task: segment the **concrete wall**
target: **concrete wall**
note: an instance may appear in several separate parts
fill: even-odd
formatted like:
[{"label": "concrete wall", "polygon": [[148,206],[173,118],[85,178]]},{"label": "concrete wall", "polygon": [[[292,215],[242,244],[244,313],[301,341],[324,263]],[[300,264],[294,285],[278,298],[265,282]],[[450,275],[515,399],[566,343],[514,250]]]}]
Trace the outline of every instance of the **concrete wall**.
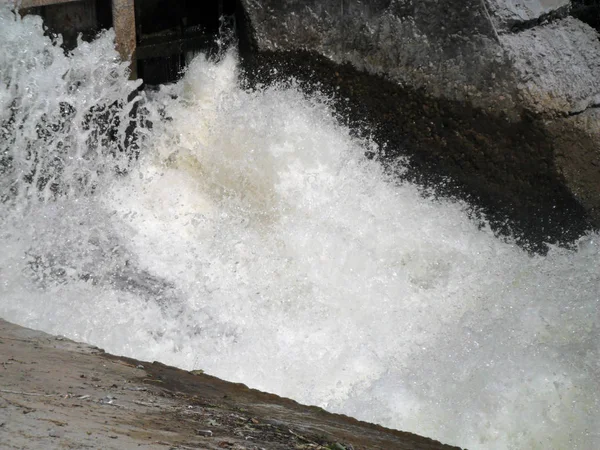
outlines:
[{"label": "concrete wall", "polygon": [[[241,0],[251,18],[259,50],[287,50],[304,49],[316,51],[337,62],[349,62],[358,68],[372,73],[383,74],[401,84],[416,88],[425,88],[430,95],[459,100],[468,100],[476,105],[509,111],[522,104],[541,112],[574,113],[600,103],[600,43],[593,28],[567,16],[570,4],[568,0],[384,0],[375,1],[343,0],[307,1],[293,0]],[[535,25],[547,18],[559,19],[546,24]]]}]

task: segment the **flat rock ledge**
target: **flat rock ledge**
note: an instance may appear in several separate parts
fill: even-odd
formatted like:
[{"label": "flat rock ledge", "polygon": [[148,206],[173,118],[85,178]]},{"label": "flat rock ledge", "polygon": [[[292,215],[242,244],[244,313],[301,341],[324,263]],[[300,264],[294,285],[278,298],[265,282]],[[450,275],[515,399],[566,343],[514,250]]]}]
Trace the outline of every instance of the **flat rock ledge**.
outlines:
[{"label": "flat rock ledge", "polygon": [[388,429],[341,415],[328,413],[320,408],[301,405],[294,401],[248,388],[244,385],[227,382],[200,372],[188,372],[156,362],[150,363],[108,354],[98,348],[16,325],[0,319],[0,440],[3,449],[141,449],[333,449],[338,450],[379,449],[436,450],[456,448],[412,434]]}]

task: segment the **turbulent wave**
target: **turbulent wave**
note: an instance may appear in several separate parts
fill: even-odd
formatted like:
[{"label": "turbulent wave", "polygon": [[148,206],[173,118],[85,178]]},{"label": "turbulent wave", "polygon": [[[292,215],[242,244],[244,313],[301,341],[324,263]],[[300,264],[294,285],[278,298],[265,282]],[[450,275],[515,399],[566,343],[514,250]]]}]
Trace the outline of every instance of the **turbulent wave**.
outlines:
[{"label": "turbulent wave", "polygon": [[179,83],[130,98],[136,84],[127,80],[127,67],[118,61],[109,31],[65,56],[58,42],[44,36],[39,18],[17,19],[4,7],[0,19],[0,316],[18,323],[92,343],[113,352],[195,369],[366,420],[472,448],[569,448],[592,449],[600,447],[599,235],[582,237],[576,251],[554,248],[545,256],[532,256],[468,220],[463,203],[425,200],[414,185],[392,183],[377,162],[363,157],[375,144],[357,139],[335,120],[325,98],[308,97],[292,86],[242,90],[236,55],[232,50],[214,61],[197,55]]}]

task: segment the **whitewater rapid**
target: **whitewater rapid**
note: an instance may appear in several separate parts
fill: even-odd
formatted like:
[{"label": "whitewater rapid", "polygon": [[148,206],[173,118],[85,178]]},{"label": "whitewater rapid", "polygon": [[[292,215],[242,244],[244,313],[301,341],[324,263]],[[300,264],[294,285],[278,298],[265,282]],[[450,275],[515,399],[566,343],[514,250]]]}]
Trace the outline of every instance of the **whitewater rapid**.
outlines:
[{"label": "whitewater rapid", "polygon": [[43,33],[40,18],[16,19],[5,7],[0,7],[0,318],[97,345],[113,353],[195,369],[366,420],[475,449],[600,449],[600,237],[594,233],[581,238],[575,251],[552,247],[546,256],[533,256],[467,219],[465,204],[424,198],[415,185],[394,183],[378,163],[364,157],[376,144],[351,137],[351,130],[337,123],[325,97],[308,97],[292,86],[242,90],[236,54],[231,50],[215,61],[197,55],[179,83],[129,98],[138,82],[127,81],[127,69],[113,49],[113,32],[106,32],[91,44],[83,43],[68,56]]}]

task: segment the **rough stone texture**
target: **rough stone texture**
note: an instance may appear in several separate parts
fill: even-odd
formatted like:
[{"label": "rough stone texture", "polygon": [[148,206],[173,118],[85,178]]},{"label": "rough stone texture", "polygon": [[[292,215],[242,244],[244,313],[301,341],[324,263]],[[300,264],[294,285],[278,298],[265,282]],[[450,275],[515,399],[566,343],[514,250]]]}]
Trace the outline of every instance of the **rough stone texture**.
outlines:
[{"label": "rough stone texture", "polygon": [[600,43],[594,30],[577,20],[572,18],[511,34],[509,28],[521,23],[526,29],[547,14],[568,10],[569,2],[565,0],[424,0],[417,2],[410,0],[364,2],[357,0],[300,1],[296,0],[242,0],[249,15],[258,50],[304,50],[315,51],[339,63],[349,62],[359,69],[389,77],[401,85],[416,89],[424,88],[429,95],[452,100],[466,100],[474,105],[508,113],[526,107],[542,113],[556,111],[567,114],[580,111],[600,100]]},{"label": "rough stone texture", "polygon": [[[595,199],[600,197],[600,141],[596,132],[598,116],[587,111],[600,105],[600,39],[593,28],[569,16],[570,4],[567,0],[341,0],[242,0],[252,52],[276,61],[278,53],[293,61],[300,53],[307,65],[324,66],[317,58],[322,55],[342,67],[345,63],[373,77],[371,81],[353,74],[363,85],[348,80],[346,96],[352,100],[357,92],[388,81],[397,87],[389,89],[388,97],[418,97],[425,107],[430,125],[420,122],[418,101],[395,109],[385,97],[376,95],[378,104],[368,107],[368,125],[375,128],[391,127],[390,137],[402,137],[401,142],[382,141],[392,146],[411,145],[403,151],[441,174],[449,175],[464,188],[467,198],[479,198],[488,212],[498,209],[507,217],[529,223],[522,228],[535,227],[536,220],[526,215],[550,214],[537,222],[540,236],[555,228],[545,237],[551,241],[559,239],[560,229],[582,230],[590,217],[595,226],[600,226],[600,214]],[[575,200],[586,208],[582,216],[573,215]],[[355,101],[355,112],[365,108]],[[390,111],[384,118],[377,108]],[[569,215],[580,225],[568,224]],[[374,103],[367,96],[360,101]],[[503,137],[502,132],[516,134]]]},{"label": "rough stone texture", "polygon": [[358,1],[320,0],[303,1],[293,0],[242,0],[250,19],[258,50],[313,50],[339,63],[349,62],[359,69],[375,74],[383,74],[404,86],[426,89],[431,95],[454,100],[468,100],[483,107],[494,103],[494,108],[512,109],[516,84],[509,61],[498,41],[497,33],[481,0],[442,1],[434,0],[411,1],[407,0],[392,1],[382,0],[367,2]]},{"label": "rough stone texture", "polygon": [[345,416],[328,413],[319,408],[304,406],[288,399],[250,389],[241,384],[229,383],[201,373],[191,373],[158,363],[148,363],[106,354],[100,349],[18,326],[0,319],[0,448],[5,449],[79,449],[86,448],[122,450],[131,449],[163,449],[302,450],[317,449],[445,450],[457,449],[425,438],[361,422]]},{"label": "rough stone texture", "polygon": [[518,87],[522,97],[522,103],[532,110],[542,115],[563,114],[571,114],[581,112],[588,108],[600,105],[600,44],[595,32],[592,28],[576,19],[570,17],[565,19],[523,31],[519,33],[502,35],[500,39],[514,65],[519,81]]}]

